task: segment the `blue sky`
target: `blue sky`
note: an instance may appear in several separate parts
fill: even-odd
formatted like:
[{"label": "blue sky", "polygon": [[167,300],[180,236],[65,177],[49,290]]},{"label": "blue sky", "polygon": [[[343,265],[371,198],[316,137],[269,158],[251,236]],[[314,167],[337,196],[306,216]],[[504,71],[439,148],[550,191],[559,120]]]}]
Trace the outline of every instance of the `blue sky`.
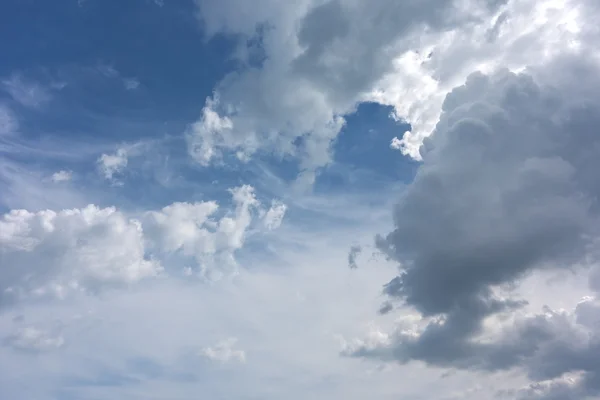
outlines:
[{"label": "blue sky", "polygon": [[[162,5],[149,1],[137,1],[122,5],[111,2],[85,2],[38,5],[26,2],[7,3],[4,18],[10,18],[3,24],[6,55],[0,72],[14,82],[13,90],[32,96],[27,105],[6,87],[2,94],[4,102],[19,113],[20,139],[47,142],[64,141],[60,147],[70,153],[69,146],[107,148],[144,142],[153,147],[154,159],[139,162],[155,162],[168,171],[169,176],[176,174],[180,184],[168,191],[154,177],[138,172],[116,195],[140,203],[139,189],[148,193],[141,198],[153,205],[199,196],[198,188],[185,187],[190,181],[203,187],[202,191],[221,191],[240,183],[260,184],[263,167],[285,183],[293,182],[301,168],[294,157],[265,153],[258,162],[240,163],[234,158],[226,165],[199,169],[188,161],[182,133],[191,122],[198,118],[204,99],[211,96],[217,84],[228,74],[244,68],[232,55],[237,43],[233,35],[221,34],[207,38],[197,17],[196,6],[191,2]],[[390,150],[382,153],[393,137],[400,135],[410,126],[390,119],[393,107],[366,102],[349,111],[346,124],[331,145],[332,162],[321,166],[314,188],[317,193],[361,191],[364,185],[374,189],[411,180],[417,163]],[[49,155],[33,158],[42,168],[69,169],[85,175],[94,173],[95,165],[87,158],[72,154],[62,160]]]},{"label": "blue sky", "polygon": [[131,399],[461,399],[575,400],[599,398],[600,364],[587,356],[597,351],[598,276],[597,137],[600,86],[597,20],[600,9],[593,0],[422,1],[416,2],[345,0],[198,0],[64,1],[8,0],[0,8],[0,399]]}]

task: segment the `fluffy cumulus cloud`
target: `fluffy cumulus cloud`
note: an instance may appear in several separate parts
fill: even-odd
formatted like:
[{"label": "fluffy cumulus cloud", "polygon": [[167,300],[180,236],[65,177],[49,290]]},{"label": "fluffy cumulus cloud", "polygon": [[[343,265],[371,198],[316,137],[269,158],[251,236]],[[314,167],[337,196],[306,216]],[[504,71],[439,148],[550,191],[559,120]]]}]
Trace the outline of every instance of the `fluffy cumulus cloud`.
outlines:
[{"label": "fluffy cumulus cloud", "polygon": [[429,364],[466,369],[499,370],[520,366],[535,383],[510,395],[522,399],[580,399],[599,395],[598,365],[588,356],[596,351],[598,331],[595,301],[587,299],[571,311],[546,310],[540,315],[523,315],[518,311],[527,303],[513,291],[521,279],[541,271],[575,270],[584,271],[597,263],[599,209],[597,200],[600,188],[595,177],[600,153],[600,138],[597,134],[600,121],[600,63],[592,41],[597,37],[597,27],[589,24],[598,14],[597,5],[591,2],[576,9],[586,17],[577,28],[579,43],[516,74],[504,68],[488,73],[475,72],[445,97],[441,107],[442,112],[434,132],[421,150],[423,162],[414,180],[403,194],[394,211],[394,231],[377,238],[379,248],[400,264],[401,273],[384,286],[384,293],[394,302],[413,308],[420,315],[415,322],[400,325],[396,331],[381,341],[366,341],[347,347],[346,354],[402,362],[419,359]]},{"label": "fluffy cumulus cloud", "polygon": [[91,205],[81,209],[31,212],[24,210],[14,210],[4,215],[0,221],[0,242],[2,246],[1,299],[3,304],[32,297],[49,296],[63,297],[73,290],[97,291],[105,286],[129,284],[159,274],[161,267],[159,263],[147,257],[145,253],[143,230],[140,221],[128,217],[114,208],[101,208]]},{"label": "fluffy cumulus cloud", "polygon": [[424,138],[432,132],[439,117],[446,93],[477,69],[489,71],[500,65],[516,70],[567,50],[580,47],[583,36],[580,23],[586,11],[582,2],[572,0],[444,1],[403,2],[385,1],[374,4],[358,0],[300,1],[292,5],[266,0],[251,6],[236,0],[221,2],[198,0],[199,14],[208,36],[222,33],[241,37],[238,56],[243,68],[229,75],[217,86],[215,96],[207,100],[201,119],[188,129],[190,154],[202,165],[220,161],[225,151],[236,154],[242,161],[261,150],[297,157],[305,174],[311,175],[314,170],[330,161],[330,145],[344,124],[344,115],[351,113],[359,102],[370,101],[395,107],[394,117],[409,122],[413,129],[391,142],[391,146],[414,158],[420,159],[419,148]]},{"label": "fluffy cumulus cloud", "polygon": [[64,297],[73,291],[96,292],[104,288],[128,285],[161,274],[164,270],[161,261],[173,253],[192,257],[199,273],[209,278],[221,276],[224,271],[234,272],[237,264],[233,253],[242,248],[249,229],[254,221],[261,227],[260,215],[266,213],[256,198],[252,187],[246,185],[230,190],[234,207],[221,215],[215,215],[219,207],[215,201],[192,203],[173,203],[158,211],[149,211],[137,218],[114,208],[100,208],[91,204],[85,208],[57,211],[47,210],[36,212],[13,210],[3,215],[0,221],[0,242],[2,250],[2,262],[0,291],[2,304],[39,297]]},{"label": "fluffy cumulus cloud", "polygon": [[395,117],[408,120],[412,125],[412,131],[392,141],[392,146],[415,158],[420,158],[419,148],[424,138],[430,134],[438,121],[446,94],[454,87],[463,83],[466,77],[476,70],[490,72],[499,67],[508,68],[514,71],[521,71],[529,65],[544,63],[559,55],[573,51],[585,52],[586,47],[592,46],[597,35],[594,19],[597,14],[597,6],[592,2],[583,2],[575,0],[544,0],[540,1],[520,0],[505,1],[492,18],[484,20],[465,29],[457,29],[438,35],[426,35],[422,37],[421,48],[404,54],[396,59],[394,70],[380,81],[373,93],[375,101],[395,106]]},{"label": "fluffy cumulus cloud", "polygon": [[[212,273],[216,270],[223,271],[235,269],[237,264],[234,257],[234,252],[242,248],[249,229],[255,220],[259,223],[259,215],[265,213],[251,186],[245,185],[229,190],[235,207],[219,218],[216,214],[220,206],[214,201],[194,203],[174,203],[158,211],[152,211],[146,214],[144,226],[147,230],[148,240],[152,247],[164,252],[172,252],[191,257],[195,260],[201,274]],[[272,220],[270,224],[265,224],[267,229],[276,229]],[[278,223],[284,214],[280,213]],[[286,205],[280,204],[284,211]],[[266,214],[272,213],[272,207]]]}]

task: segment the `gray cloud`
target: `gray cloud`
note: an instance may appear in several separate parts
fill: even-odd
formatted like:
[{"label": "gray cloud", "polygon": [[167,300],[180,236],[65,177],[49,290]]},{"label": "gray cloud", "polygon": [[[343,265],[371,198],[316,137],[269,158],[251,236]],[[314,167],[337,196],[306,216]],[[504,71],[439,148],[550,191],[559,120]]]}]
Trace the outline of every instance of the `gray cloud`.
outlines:
[{"label": "gray cloud", "polygon": [[[479,341],[484,319],[489,316],[514,313],[525,302],[496,295],[497,289],[510,290],[520,279],[537,270],[564,269],[594,261],[594,239],[598,237],[599,202],[600,186],[595,176],[600,164],[600,95],[600,83],[597,64],[582,56],[564,56],[543,67],[533,68],[522,74],[500,71],[492,75],[472,74],[464,85],[456,88],[446,96],[441,119],[422,152],[423,162],[414,181],[403,194],[394,211],[395,230],[376,239],[379,248],[400,264],[400,274],[383,287],[384,293],[393,301],[401,301],[431,319],[418,333],[399,331],[388,341],[376,346],[357,346],[346,353],[404,363],[415,360],[446,367],[493,370],[522,367],[533,381],[540,382],[516,394],[523,399],[583,398],[600,393],[600,364],[593,355],[600,351],[600,332],[592,303],[581,305],[571,314],[546,310],[545,314],[519,319],[492,341]],[[566,373],[584,372],[579,380],[559,382]]]},{"label": "gray cloud", "polygon": [[395,231],[377,239],[378,246],[404,265],[403,272],[385,287],[386,294],[404,299],[426,315],[448,313],[457,305],[479,297],[490,298],[492,287],[512,282],[534,268],[552,268],[569,266],[579,260],[588,242],[586,235],[592,233],[597,215],[595,197],[599,190],[590,175],[597,167],[594,132],[600,121],[597,112],[599,105],[581,97],[567,98],[555,88],[536,83],[531,76],[501,72],[491,76],[472,74],[465,85],[454,90],[446,98],[444,112],[417,176],[394,211]]},{"label": "gray cloud", "polygon": [[358,245],[352,245],[348,254],[348,265],[351,269],[355,269],[358,268],[357,261],[358,260],[356,260],[358,256],[362,251],[362,247]]}]

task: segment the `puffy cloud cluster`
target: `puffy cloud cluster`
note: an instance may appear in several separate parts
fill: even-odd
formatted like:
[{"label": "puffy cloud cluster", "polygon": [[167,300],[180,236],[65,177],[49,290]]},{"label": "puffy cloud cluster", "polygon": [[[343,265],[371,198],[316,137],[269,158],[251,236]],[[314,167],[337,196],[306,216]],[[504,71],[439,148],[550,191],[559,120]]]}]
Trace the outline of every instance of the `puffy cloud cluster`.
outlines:
[{"label": "puffy cloud cluster", "polygon": [[419,149],[424,139],[433,131],[442,111],[442,105],[447,93],[457,86],[462,84],[468,75],[477,70],[488,73],[499,67],[507,68],[514,72],[520,72],[529,65],[544,63],[558,55],[574,51],[594,51],[597,8],[591,2],[586,3],[576,0],[509,0],[503,2],[491,18],[484,18],[474,24],[440,33],[423,32],[418,46],[394,59],[394,70],[379,81],[370,95],[373,101],[394,106],[396,118],[407,120],[412,124],[412,130],[393,140],[391,146],[414,158],[420,158]]},{"label": "puffy cloud cluster", "polygon": [[[174,203],[160,210],[147,213],[144,226],[147,231],[147,236],[152,247],[162,252],[176,252],[194,258],[202,274],[235,267],[234,252],[243,246],[247,232],[256,217],[262,214],[261,222],[268,227],[274,227],[272,220],[273,208],[265,212],[256,198],[252,186],[245,185],[230,190],[234,205],[234,209],[219,219],[214,217],[220,206],[215,202],[185,203]],[[283,218],[285,210],[285,205],[279,217]]]},{"label": "puffy cloud cluster", "polygon": [[[526,302],[512,295],[512,289],[523,278],[535,272],[583,268],[597,262],[600,185],[596,177],[600,158],[600,95],[599,59],[586,51],[573,51],[518,74],[503,69],[491,74],[475,73],[446,96],[434,134],[426,142],[422,150],[423,162],[413,182],[407,187],[394,211],[394,230],[384,237],[377,237],[378,248],[400,263],[401,273],[384,286],[384,292],[391,300],[414,308],[422,316],[418,323],[400,327],[388,340],[374,344],[359,344],[345,350],[347,354],[402,362],[418,359],[429,364],[460,368],[494,370],[522,367],[536,384],[518,394],[523,399],[583,398],[599,394],[598,365],[590,355],[597,351],[598,328],[595,302],[585,301],[572,314],[548,310],[545,314],[528,317],[512,317]],[[484,322],[500,317],[515,322],[492,334]],[[581,374],[577,380],[565,380],[568,373]]]},{"label": "puffy cloud cluster", "polygon": [[113,207],[103,208],[91,205],[84,208],[58,211],[45,210],[37,212],[22,210],[12,210],[0,218],[0,239],[2,267],[0,271],[0,300],[2,304],[42,296],[63,297],[73,290],[96,292],[108,286],[118,286],[136,283],[146,278],[157,276],[164,270],[163,261],[170,254],[180,254],[193,257],[202,272],[235,266],[234,252],[242,247],[249,228],[255,219],[259,225],[264,225],[264,219],[259,216],[270,214],[261,208],[252,188],[246,185],[231,190],[234,208],[219,217],[215,214],[219,208],[216,202],[174,203],[158,211],[150,211],[136,219]]},{"label": "puffy cloud cluster", "polygon": [[49,295],[62,296],[70,289],[80,289],[94,291],[105,285],[134,283],[144,278],[157,275],[161,269],[159,263],[146,256],[142,225],[138,220],[130,218],[114,208],[101,208],[90,205],[82,209],[63,210],[57,212],[49,210],[34,212],[23,210],[14,210],[4,215],[0,221],[0,241],[2,252],[1,284],[0,289],[2,302],[13,301],[24,297]]},{"label": "puffy cloud cluster", "polygon": [[423,30],[433,34],[473,25],[497,12],[503,2],[495,0],[477,1],[430,0],[417,2],[336,0],[326,2],[307,0],[290,3],[268,0],[250,4],[237,0],[218,1],[202,0],[197,2],[207,36],[223,33],[241,37],[238,59],[243,67],[228,76],[215,88],[216,96],[207,100],[201,119],[188,129],[189,153],[203,165],[219,161],[227,151],[244,160],[260,150],[298,157],[304,180],[309,182],[315,170],[330,161],[330,145],[344,124],[344,115],[353,111],[358,102],[375,98],[371,94],[377,82],[393,71],[393,59],[418,46]]},{"label": "puffy cloud cluster", "polygon": [[241,68],[227,76],[215,89],[215,95],[207,100],[200,120],[190,126],[187,133],[190,153],[202,165],[220,162],[225,154],[232,153],[244,161],[260,150],[297,157],[300,162],[303,180],[310,183],[316,169],[331,161],[330,145],[344,124],[344,116],[353,112],[358,102],[371,101],[395,107],[394,117],[411,123],[411,131],[392,141],[391,147],[420,160],[419,149],[424,138],[432,132],[440,116],[445,95],[475,70],[489,72],[500,65],[516,71],[571,50],[587,51],[598,37],[594,16],[598,8],[592,1],[562,0],[492,0],[480,1],[436,0],[415,2],[380,1],[376,3],[354,0],[303,0],[292,4],[270,0],[251,4],[237,0],[218,1],[198,0],[199,11],[207,36],[223,33],[240,39],[237,55]]}]

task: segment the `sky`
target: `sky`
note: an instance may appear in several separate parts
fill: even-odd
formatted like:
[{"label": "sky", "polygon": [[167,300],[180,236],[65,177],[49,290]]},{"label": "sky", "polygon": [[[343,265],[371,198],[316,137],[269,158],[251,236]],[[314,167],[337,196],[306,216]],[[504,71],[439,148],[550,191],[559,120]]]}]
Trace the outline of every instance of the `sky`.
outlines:
[{"label": "sky", "polygon": [[0,3],[0,399],[65,400],[151,399],[156,400],[220,399],[569,400],[600,399],[600,222],[600,49],[600,4],[597,0],[132,0],[8,0]]}]

